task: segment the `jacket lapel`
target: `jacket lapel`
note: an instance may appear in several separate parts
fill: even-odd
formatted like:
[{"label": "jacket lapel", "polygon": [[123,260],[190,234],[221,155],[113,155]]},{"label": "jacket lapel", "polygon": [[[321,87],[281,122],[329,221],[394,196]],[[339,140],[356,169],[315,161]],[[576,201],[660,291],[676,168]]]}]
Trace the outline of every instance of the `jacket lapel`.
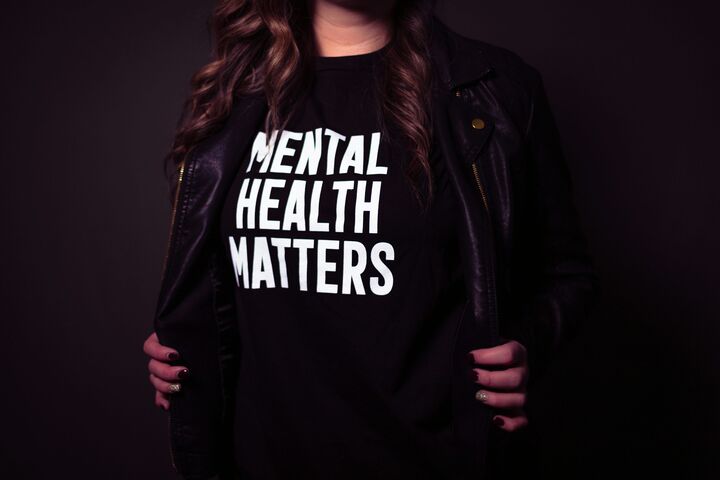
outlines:
[{"label": "jacket lapel", "polygon": [[[469,47],[460,46],[455,37],[447,34],[447,27],[435,19],[431,47],[438,74],[442,85],[434,91],[432,112],[435,137],[457,192],[465,230],[461,237],[467,244],[463,251],[470,257],[464,259],[468,292],[476,323],[486,332],[481,336],[491,342],[496,340],[494,293],[492,227],[490,215],[483,209],[480,193],[472,181],[471,164],[489,139],[494,126],[489,117],[474,109],[452,92],[452,85],[481,78],[492,70],[484,61],[477,62],[473,61],[453,62],[459,52],[465,52]],[[476,119],[482,120],[484,128],[475,128],[472,122]],[[480,56],[475,50],[473,58]]]},{"label": "jacket lapel", "polygon": [[191,275],[198,262],[203,260],[207,243],[214,240],[218,229],[218,221],[226,194],[237,172],[244,154],[252,144],[257,130],[262,128],[267,106],[263,95],[253,94],[235,100],[232,111],[222,128],[199,144],[188,159],[184,181],[181,187],[176,221],[174,225],[168,252],[168,262],[160,287],[162,304],[158,305],[158,315],[163,313],[182,298],[186,275]]}]

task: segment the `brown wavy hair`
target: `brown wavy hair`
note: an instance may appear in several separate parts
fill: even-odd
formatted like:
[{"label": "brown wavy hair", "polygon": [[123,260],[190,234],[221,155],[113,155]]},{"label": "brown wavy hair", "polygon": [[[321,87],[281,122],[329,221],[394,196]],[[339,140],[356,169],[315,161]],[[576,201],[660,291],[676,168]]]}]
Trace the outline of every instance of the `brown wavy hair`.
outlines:
[{"label": "brown wavy hair", "polygon": [[[199,143],[222,127],[238,97],[242,95],[264,92],[269,109],[263,125],[266,133],[285,128],[297,98],[305,93],[312,81],[312,58],[316,50],[307,0],[219,0],[209,21],[213,47],[212,60],[192,75],[191,92],[185,103],[172,146],[165,160],[166,172],[177,167]],[[423,173],[428,202],[433,194],[433,179],[430,161],[432,134],[429,99],[433,81],[429,48],[429,28],[436,0],[397,0],[393,8],[392,36],[382,62],[382,73],[377,81],[378,119],[384,139],[388,137],[389,128],[394,127],[403,139],[409,158],[404,170],[418,199],[422,204],[421,182]]]}]

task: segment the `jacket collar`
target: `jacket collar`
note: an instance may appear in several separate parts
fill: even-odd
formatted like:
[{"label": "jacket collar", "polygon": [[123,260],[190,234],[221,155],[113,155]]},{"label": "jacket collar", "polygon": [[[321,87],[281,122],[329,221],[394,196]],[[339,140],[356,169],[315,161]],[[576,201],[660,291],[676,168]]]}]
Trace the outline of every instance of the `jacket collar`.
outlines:
[{"label": "jacket collar", "polygon": [[451,90],[459,86],[474,82],[484,77],[493,70],[478,42],[463,36],[452,30],[435,15],[432,16],[430,50],[441,80],[446,87]]}]

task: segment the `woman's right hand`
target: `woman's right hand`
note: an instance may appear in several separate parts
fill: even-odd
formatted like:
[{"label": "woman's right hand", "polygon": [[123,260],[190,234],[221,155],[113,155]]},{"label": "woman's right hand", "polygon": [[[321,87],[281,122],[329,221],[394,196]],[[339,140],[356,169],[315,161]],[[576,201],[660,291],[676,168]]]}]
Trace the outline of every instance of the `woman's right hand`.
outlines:
[{"label": "woman's right hand", "polygon": [[175,350],[160,343],[154,331],[145,341],[143,345],[143,350],[150,358],[148,363],[149,377],[151,383],[155,389],[155,405],[166,410],[170,409],[169,396],[181,390],[180,380],[186,379],[189,374],[187,367],[171,365],[170,362],[177,361],[180,357],[179,353]]}]

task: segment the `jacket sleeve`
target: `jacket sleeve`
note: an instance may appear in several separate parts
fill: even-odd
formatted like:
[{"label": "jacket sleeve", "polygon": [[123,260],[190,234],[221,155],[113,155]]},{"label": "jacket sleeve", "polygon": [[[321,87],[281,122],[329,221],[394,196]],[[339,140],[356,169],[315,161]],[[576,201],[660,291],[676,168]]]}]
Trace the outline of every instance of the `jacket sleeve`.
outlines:
[{"label": "jacket sleeve", "polygon": [[519,326],[514,337],[527,348],[531,384],[543,375],[552,359],[576,334],[596,302],[599,292],[599,282],[574,202],[570,171],[566,163],[556,122],[547,97],[541,75],[536,69],[526,64],[530,78],[530,107],[524,145],[526,173],[523,184],[523,204],[519,206],[524,215],[515,233],[517,248],[513,265],[516,293],[513,302],[518,306]]},{"label": "jacket sleeve", "polygon": [[[180,354],[179,364],[186,365],[191,374],[182,383],[182,390],[170,396],[169,424],[172,464],[184,480],[205,480],[213,478],[227,467],[231,443],[227,415],[228,399],[231,392],[226,386],[229,369],[222,366],[235,356],[229,342],[228,327],[233,321],[229,297],[218,277],[222,262],[218,259],[219,249],[210,247],[215,243],[206,228],[203,234],[185,232],[184,224],[190,221],[196,225],[198,220],[185,218],[189,214],[185,205],[177,205],[175,235],[167,262],[154,322],[154,326],[160,342],[177,350]],[[189,188],[193,181],[192,167],[186,167],[183,185],[178,187],[177,174],[170,175],[170,196],[174,203],[176,189]]]}]

